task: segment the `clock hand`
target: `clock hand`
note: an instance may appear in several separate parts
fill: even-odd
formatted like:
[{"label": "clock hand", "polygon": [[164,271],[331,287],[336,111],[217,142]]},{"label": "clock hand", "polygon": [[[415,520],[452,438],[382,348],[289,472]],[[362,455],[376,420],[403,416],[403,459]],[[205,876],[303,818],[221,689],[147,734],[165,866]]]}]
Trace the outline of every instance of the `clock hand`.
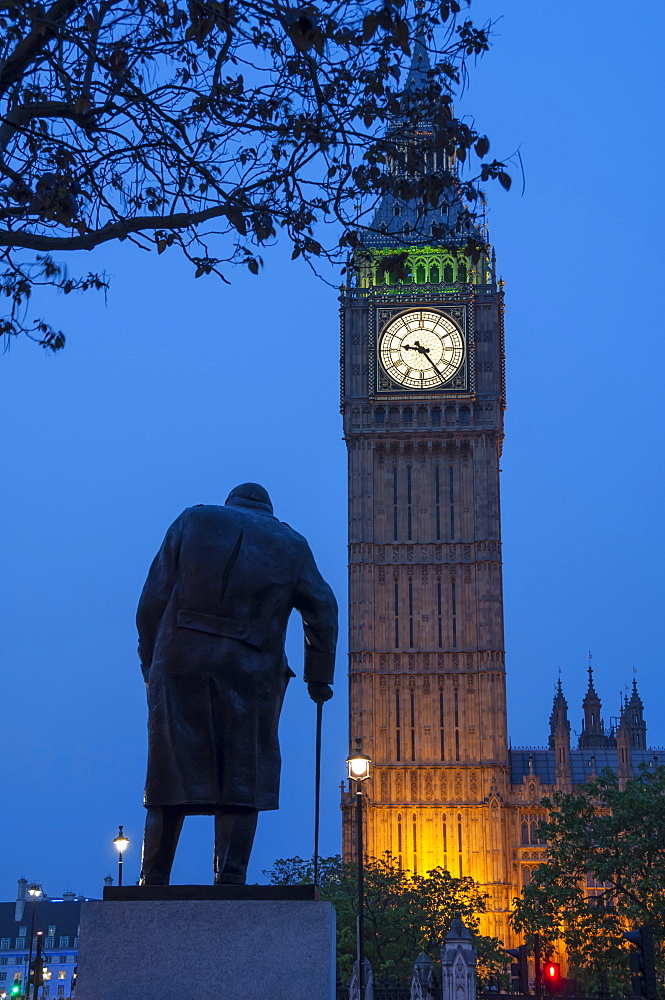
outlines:
[{"label": "clock hand", "polygon": [[404,349],[410,350],[414,350],[424,355],[428,355],[430,350],[429,348],[425,348],[421,346],[418,340],[415,341],[415,346],[408,345],[404,345]]}]

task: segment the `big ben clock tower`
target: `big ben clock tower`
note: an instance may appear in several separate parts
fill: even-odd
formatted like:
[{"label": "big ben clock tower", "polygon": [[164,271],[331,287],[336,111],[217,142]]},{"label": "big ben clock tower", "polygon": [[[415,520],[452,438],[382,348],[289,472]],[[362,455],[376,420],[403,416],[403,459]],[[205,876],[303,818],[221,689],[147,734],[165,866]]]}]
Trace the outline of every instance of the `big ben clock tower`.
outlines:
[{"label": "big ben clock tower", "polygon": [[[514,891],[510,871],[511,826],[505,688],[499,489],[499,462],[503,435],[504,371],[502,290],[495,278],[490,247],[482,233],[472,228],[454,184],[446,200],[426,212],[413,200],[384,196],[368,234],[350,262],[351,279],[342,296],[342,404],[349,476],[350,742],[358,738],[373,762],[372,780],[366,786],[365,841],[368,855],[379,857],[389,850],[399,866],[420,875],[440,865],[456,877],[470,875],[491,896],[482,932],[507,940],[507,914]],[[454,175],[455,168],[432,132],[422,168]],[[409,129],[397,121],[393,135],[396,151],[421,142],[427,123]],[[343,795],[345,858],[355,857],[350,792]],[[427,72],[426,51],[418,44],[405,94]],[[475,263],[467,254],[470,235],[483,250]],[[399,154],[391,169],[399,170]]]}]

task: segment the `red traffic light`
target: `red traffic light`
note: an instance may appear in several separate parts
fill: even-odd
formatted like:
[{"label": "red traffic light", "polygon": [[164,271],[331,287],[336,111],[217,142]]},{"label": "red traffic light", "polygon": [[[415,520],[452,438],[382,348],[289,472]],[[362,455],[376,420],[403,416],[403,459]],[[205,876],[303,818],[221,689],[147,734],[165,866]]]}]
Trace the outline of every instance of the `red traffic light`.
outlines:
[{"label": "red traffic light", "polygon": [[545,981],[551,984],[555,984],[559,982],[561,977],[559,963],[550,962],[546,962],[543,967],[543,972]]}]

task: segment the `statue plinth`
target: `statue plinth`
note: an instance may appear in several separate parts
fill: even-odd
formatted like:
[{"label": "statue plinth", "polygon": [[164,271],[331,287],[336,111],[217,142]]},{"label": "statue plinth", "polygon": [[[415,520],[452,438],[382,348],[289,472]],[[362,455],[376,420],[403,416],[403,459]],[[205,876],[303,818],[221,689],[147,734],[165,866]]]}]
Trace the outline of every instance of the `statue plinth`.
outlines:
[{"label": "statue plinth", "polygon": [[194,990],[198,1000],[265,1000],[294,1000],[295,996],[316,1000],[335,1000],[335,914],[332,904],[316,899],[314,886],[129,886],[106,888],[104,901],[82,902],[76,1000],[160,1000],[175,993]]},{"label": "statue plinth", "polygon": [[311,902],[319,900],[318,889],[312,884],[282,885],[192,885],[145,886],[137,885],[104,887],[103,900],[118,902],[187,900],[276,901]]}]

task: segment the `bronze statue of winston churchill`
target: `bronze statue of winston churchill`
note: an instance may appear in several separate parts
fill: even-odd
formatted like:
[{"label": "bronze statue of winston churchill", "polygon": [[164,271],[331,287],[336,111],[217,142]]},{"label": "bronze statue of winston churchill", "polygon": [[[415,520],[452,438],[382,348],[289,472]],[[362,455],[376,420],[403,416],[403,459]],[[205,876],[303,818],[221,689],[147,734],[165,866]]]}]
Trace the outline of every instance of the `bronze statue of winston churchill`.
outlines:
[{"label": "bronze statue of winston churchill", "polygon": [[293,674],[286,660],[284,646],[287,623],[293,608],[302,616],[305,640],[304,676],[310,697],[317,702],[331,698],[337,631],[337,606],[333,593],[320,574],[305,538],[275,518],[267,490],[252,482],[233,489],[224,506],[200,505],[186,509],[172,524],[151,567],[138,606],[139,653],[148,696],[148,761],[144,803],[147,809],[141,876],[142,885],[167,885],[185,815],[210,814],[215,816],[214,877],[217,884],[244,884],[259,811],[278,809],[280,762],[278,723],[286,687]]}]

